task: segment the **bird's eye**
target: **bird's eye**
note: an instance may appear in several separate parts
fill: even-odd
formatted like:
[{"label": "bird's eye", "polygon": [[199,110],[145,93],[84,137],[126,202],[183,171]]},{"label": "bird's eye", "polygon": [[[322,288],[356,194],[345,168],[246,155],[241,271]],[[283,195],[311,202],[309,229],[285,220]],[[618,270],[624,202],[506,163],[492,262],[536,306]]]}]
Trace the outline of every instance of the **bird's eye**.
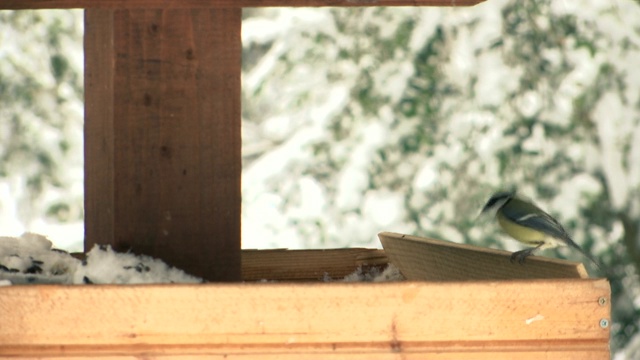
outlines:
[{"label": "bird's eye", "polygon": [[493,197],[487,202],[486,207],[488,207],[488,208],[493,206],[494,205],[495,205],[498,200],[497,198],[493,198]]}]

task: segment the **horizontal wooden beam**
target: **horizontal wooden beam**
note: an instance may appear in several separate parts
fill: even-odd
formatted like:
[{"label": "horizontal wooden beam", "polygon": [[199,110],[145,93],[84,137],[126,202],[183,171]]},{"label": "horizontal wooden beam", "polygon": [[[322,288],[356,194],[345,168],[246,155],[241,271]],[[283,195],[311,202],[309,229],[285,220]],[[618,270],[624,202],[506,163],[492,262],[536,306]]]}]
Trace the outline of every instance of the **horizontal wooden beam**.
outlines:
[{"label": "horizontal wooden beam", "polygon": [[327,278],[335,280],[339,280],[352,273],[359,267],[368,268],[375,267],[384,268],[389,263],[383,250],[360,248],[346,248],[344,249],[333,249],[289,250],[283,249],[261,250],[242,250],[241,254],[242,262],[242,280],[247,281],[274,280],[279,281],[317,281]]},{"label": "horizontal wooden beam", "polygon": [[352,7],[375,6],[469,6],[477,4],[485,0],[2,0],[0,4],[0,9],[60,9],[83,8],[122,9],[167,9],[190,8],[233,8],[256,7]]},{"label": "horizontal wooden beam", "polygon": [[45,357],[100,356],[118,358],[134,355],[152,358],[189,355],[193,358],[234,358],[377,359],[424,358],[425,353],[436,359],[524,359],[547,358],[596,359],[609,358],[610,308],[610,287],[605,279],[474,282],[406,282],[367,284],[359,283],[294,283],[116,286],[16,286],[0,287],[0,357]]},{"label": "horizontal wooden beam", "polygon": [[[384,250],[361,248],[343,248],[339,249],[306,249],[302,250],[272,249],[261,250],[247,249],[241,250],[242,280],[247,282],[262,281],[322,281],[327,280],[338,281],[353,273],[360,267],[364,272],[376,268],[381,270],[387,267],[388,263]],[[87,259],[86,253],[70,253],[75,258],[82,261]]]}]

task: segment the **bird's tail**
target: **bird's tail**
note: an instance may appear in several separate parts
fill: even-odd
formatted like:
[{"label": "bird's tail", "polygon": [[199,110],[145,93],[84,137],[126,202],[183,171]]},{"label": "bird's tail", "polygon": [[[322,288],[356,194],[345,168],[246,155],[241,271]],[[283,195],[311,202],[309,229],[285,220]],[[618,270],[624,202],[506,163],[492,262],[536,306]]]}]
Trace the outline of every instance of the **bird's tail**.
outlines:
[{"label": "bird's tail", "polygon": [[595,258],[585,251],[576,243],[570,238],[568,238],[568,244],[572,247],[579,251],[583,256],[587,258],[594,264],[595,264],[598,269],[605,274],[608,275],[607,271],[606,270]]}]

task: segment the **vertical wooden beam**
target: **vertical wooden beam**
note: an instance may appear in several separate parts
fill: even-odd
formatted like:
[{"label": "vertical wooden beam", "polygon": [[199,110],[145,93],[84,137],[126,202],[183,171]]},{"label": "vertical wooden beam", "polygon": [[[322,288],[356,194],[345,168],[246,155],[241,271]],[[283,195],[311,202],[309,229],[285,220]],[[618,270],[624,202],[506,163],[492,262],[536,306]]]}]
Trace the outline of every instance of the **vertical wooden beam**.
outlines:
[{"label": "vertical wooden beam", "polygon": [[114,237],[114,148],[114,131],[113,127],[114,111],[114,102],[113,83],[114,77],[113,10],[85,10],[85,34],[84,39],[85,61],[85,113],[84,136],[84,162],[85,250],[89,250],[92,244],[99,243],[110,243]]},{"label": "vertical wooden beam", "polygon": [[119,251],[131,251],[158,257],[190,273],[215,281],[240,281],[240,190],[241,156],[240,117],[241,9],[117,10],[91,10],[85,13],[85,244],[87,250],[95,244],[110,244]]}]

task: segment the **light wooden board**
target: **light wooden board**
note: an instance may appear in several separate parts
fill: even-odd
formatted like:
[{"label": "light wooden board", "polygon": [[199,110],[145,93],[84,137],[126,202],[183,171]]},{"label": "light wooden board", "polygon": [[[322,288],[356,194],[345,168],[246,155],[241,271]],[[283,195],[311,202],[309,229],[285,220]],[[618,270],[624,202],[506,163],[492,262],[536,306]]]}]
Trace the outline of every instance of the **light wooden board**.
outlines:
[{"label": "light wooden board", "polygon": [[376,249],[354,248],[344,248],[346,249],[308,250],[287,250],[283,249],[263,250],[242,250],[242,277],[244,281],[274,280],[281,281],[320,281],[327,277],[334,280],[339,280],[352,273],[359,267],[368,268],[374,266],[382,268],[386,266],[388,262],[383,250]]},{"label": "light wooden board", "polygon": [[344,7],[367,6],[469,6],[474,5],[485,0],[1,0],[0,9],[52,9],[75,8],[118,8],[123,9],[146,8],[163,9],[174,8],[228,8],[251,7],[318,7],[325,6]]},{"label": "light wooden board", "polygon": [[255,284],[116,286],[17,286],[0,288],[0,356],[106,356],[127,358],[132,355],[158,358],[190,355],[194,357],[258,358],[344,358],[375,359],[418,358],[427,354],[437,359],[579,358],[584,359],[608,358],[609,327],[600,327],[601,320],[610,317],[610,290],[606,280],[581,279],[577,280],[555,280],[427,283],[415,282],[371,284]]},{"label": "light wooden board", "polygon": [[[422,360],[426,359],[433,360],[463,360],[467,359],[488,360],[559,360],[606,360],[610,359],[609,351],[599,350],[594,350],[590,348],[574,349],[568,347],[565,351],[534,351],[462,352],[436,352],[425,350],[418,350],[380,353],[365,349],[361,349],[356,352],[334,352],[330,353],[309,351],[305,352],[296,351],[267,353],[249,351],[245,354],[239,353],[230,353],[222,354],[199,350],[190,351],[189,354],[180,354],[164,353],[160,355],[121,355],[117,356],[105,355],[91,355],[91,359],[121,360],[160,359],[164,360],[181,359],[187,360],[204,359],[220,359],[241,360],[248,359],[271,360],[344,360]],[[56,360],[54,359],[85,358],[87,356],[48,356],[43,359]],[[0,359],[15,359],[15,357],[0,357]]]},{"label": "light wooden board", "polygon": [[379,236],[390,262],[399,268],[405,277],[410,280],[445,281],[478,280],[548,279],[559,278],[587,278],[588,276],[583,264],[569,261],[538,256],[531,256],[527,258],[524,264],[510,262],[511,252],[427,238],[387,232],[382,232]]},{"label": "light wooden board", "polygon": [[241,144],[240,119],[241,9],[161,10],[86,10],[85,46],[86,92],[85,117],[85,250],[96,244],[110,244],[117,250],[152,255],[192,274],[216,281],[240,281],[240,208]]}]

